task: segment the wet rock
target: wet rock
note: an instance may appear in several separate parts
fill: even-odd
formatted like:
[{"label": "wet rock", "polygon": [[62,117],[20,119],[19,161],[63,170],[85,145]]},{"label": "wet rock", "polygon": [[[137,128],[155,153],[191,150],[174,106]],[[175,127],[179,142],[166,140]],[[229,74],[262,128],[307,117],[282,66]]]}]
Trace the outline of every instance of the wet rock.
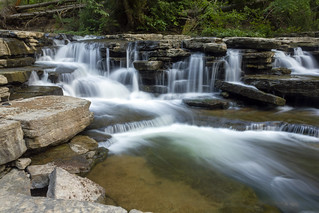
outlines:
[{"label": "wet rock", "polygon": [[76,200],[83,201],[96,202],[100,202],[104,200],[105,196],[105,190],[100,186],[89,179],[80,177],[69,173],[65,170],[61,168],[56,167],[54,171],[50,174],[50,181],[47,194],[47,197],[51,198],[60,199]]},{"label": "wet rock", "polygon": [[30,98],[40,96],[54,95],[61,96],[63,95],[63,91],[60,87],[56,86],[27,86],[25,87],[15,87],[13,88],[10,96],[10,100],[20,99],[21,98],[25,99],[26,98]]},{"label": "wet rock", "polygon": [[242,80],[247,84],[252,85],[263,91],[278,95],[285,98],[289,103],[293,105],[308,106],[314,107],[315,106],[319,106],[319,77],[303,76],[279,76],[271,75],[273,76],[265,75],[246,75]]},{"label": "wet rock", "polygon": [[135,69],[139,70],[139,71],[143,70],[141,71],[155,71],[161,69],[163,65],[163,62],[161,61],[134,61],[134,65]]},{"label": "wet rock", "polygon": [[273,75],[290,75],[292,71],[290,69],[286,68],[273,68],[266,74]]},{"label": "wet rock", "polygon": [[46,187],[49,185],[49,175],[52,173],[56,166],[54,163],[47,163],[49,164],[41,165],[32,165],[27,167],[27,170],[31,177],[32,190],[33,189],[38,189]]},{"label": "wet rock", "polygon": [[19,159],[15,161],[15,165],[18,169],[23,170],[28,166],[31,164],[31,159],[29,158],[19,158]]},{"label": "wet rock", "polygon": [[20,123],[21,122],[9,120],[0,120],[0,165],[4,164],[11,161],[18,159],[27,149],[25,142],[23,138],[23,132]]},{"label": "wet rock", "polygon": [[183,103],[184,103],[189,106],[202,108],[211,109],[225,109],[229,108],[230,104],[229,101],[224,100],[220,99],[204,98],[200,98],[196,99],[183,99]]},{"label": "wet rock", "polygon": [[20,67],[33,65],[35,63],[35,59],[31,57],[24,57],[26,58],[22,58],[6,59],[0,59],[0,68],[5,68]]},{"label": "wet rock", "polygon": [[127,213],[127,211],[120,207],[104,205],[96,203],[88,202],[84,202],[72,200],[63,200],[59,199],[59,200],[47,198],[35,197],[28,196],[19,194],[15,195],[0,192],[0,212],[26,212],[30,213],[49,212],[77,212],[86,213],[90,212],[99,213]]},{"label": "wet rock", "polygon": [[[1,195],[1,192],[8,192],[14,194],[18,194],[31,195],[30,189],[31,189],[30,179],[29,179],[24,171],[20,171],[16,169],[12,169],[10,172],[0,179],[0,186],[1,184],[0,193]],[[0,213],[1,211],[1,206],[6,202],[1,202],[0,209]],[[0,194],[0,198],[1,200],[1,196]]]},{"label": "wet rock", "polygon": [[266,50],[279,49],[281,45],[281,42],[275,39],[260,38],[248,37],[232,37],[228,38],[225,38],[223,39],[225,43],[226,43],[228,48],[248,49],[252,49],[262,51]]},{"label": "wet rock", "polygon": [[87,136],[77,136],[73,138],[69,144],[70,148],[75,152],[78,154],[84,154],[90,151],[93,151],[97,149],[98,147],[98,143],[93,139]]},{"label": "wet rock", "polygon": [[259,102],[261,104],[269,104],[279,106],[283,106],[286,104],[286,100],[280,97],[261,91],[256,88],[252,86],[241,84],[226,82],[221,81],[217,81],[216,83],[216,87],[233,95]]},{"label": "wet rock", "polygon": [[42,96],[33,98],[10,102],[11,106],[0,107],[0,116],[13,120],[20,121],[24,134],[25,139],[28,149],[35,149],[48,146],[49,145],[54,145],[65,142],[76,135],[78,133],[84,130],[93,120],[93,114],[89,110],[90,103],[89,101],[77,98],[65,96]]},{"label": "wet rock", "polygon": [[6,85],[8,82],[7,78],[3,75],[0,75],[0,85],[3,86],[1,85]]}]

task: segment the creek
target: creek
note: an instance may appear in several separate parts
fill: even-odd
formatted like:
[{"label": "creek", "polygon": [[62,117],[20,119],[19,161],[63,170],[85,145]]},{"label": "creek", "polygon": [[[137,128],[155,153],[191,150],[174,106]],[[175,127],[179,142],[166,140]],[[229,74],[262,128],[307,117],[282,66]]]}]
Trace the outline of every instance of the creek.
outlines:
[{"label": "creek", "polygon": [[[96,118],[85,133],[99,141],[100,145],[109,149],[109,157],[103,162],[95,166],[87,177],[105,187],[110,204],[116,204],[128,209],[136,209],[155,212],[319,212],[319,149],[318,126],[319,109],[313,108],[295,108],[287,106],[269,110],[234,106],[227,110],[218,110],[212,111],[186,108],[181,99],[187,97],[217,97],[219,93],[214,87],[214,83],[218,65],[212,66],[216,69],[209,72],[205,66],[204,55],[200,53],[192,54],[188,60],[175,63],[167,71],[168,81],[158,80],[160,86],[167,88],[168,93],[159,95],[144,92],[140,90],[141,82],[138,71],[133,67],[133,61],[145,59],[139,57],[133,45],[127,47],[126,64],[114,64],[110,62],[108,49],[106,49],[106,59],[102,58],[98,43],[75,42],[52,49],[44,49],[42,54],[37,60],[36,64],[48,67],[41,79],[34,72],[29,81],[29,85],[58,85],[63,89],[64,94],[91,100],[90,110],[94,112]],[[285,67],[292,66],[294,74],[302,74],[302,69],[308,74],[318,75],[318,68],[313,58],[307,56],[298,49],[294,57],[285,55],[277,50],[275,67],[286,63]],[[221,60],[226,60],[226,80],[239,83],[241,56],[239,50],[228,50],[227,56]],[[58,80],[54,84],[49,80],[52,73],[58,74]]]}]

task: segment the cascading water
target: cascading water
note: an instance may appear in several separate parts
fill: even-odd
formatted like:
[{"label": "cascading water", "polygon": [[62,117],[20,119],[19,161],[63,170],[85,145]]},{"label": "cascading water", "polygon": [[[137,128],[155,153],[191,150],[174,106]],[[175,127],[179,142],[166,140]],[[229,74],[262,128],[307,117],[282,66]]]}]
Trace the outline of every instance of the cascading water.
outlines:
[{"label": "cascading water", "polygon": [[242,57],[240,50],[229,49],[226,56],[225,63],[226,70],[225,81],[234,82],[240,82],[241,69]]},{"label": "cascading water", "polygon": [[310,53],[304,51],[299,47],[294,49],[294,55],[292,56],[283,52],[283,51],[274,50],[275,52],[275,56],[274,67],[277,68],[283,67],[289,69],[293,72],[290,74],[299,75],[309,75],[318,76],[319,74],[319,69],[318,65],[316,61]]},{"label": "cascading water", "polygon": [[[274,131],[237,131],[226,129],[192,126],[185,123],[192,123],[192,113],[181,105],[181,100],[166,100],[156,99],[152,95],[139,91],[138,73],[132,65],[139,55],[133,43],[128,47],[126,67],[112,67],[107,49],[105,61],[101,56],[99,44],[93,43],[79,42],[66,45],[59,48],[57,52],[47,52],[37,60],[38,64],[51,66],[46,72],[47,76],[39,79],[34,72],[29,81],[30,85],[39,84],[53,84],[48,82],[51,73],[60,74],[57,84],[63,88],[65,94],[85,98],[91,101],[90,109],[95,115],[94,121],[86,132],[91,135],[113,136],[110,140],[98,140],[101,146],[106,146],[110,151],[111,156],[123,154],[145,159],[146,163],[145,167],[153,166],[153,170],[161,170],[160,174],[167,178],[173,177],[174,183],[185,182],[186,188],[195,188],[200,194],[207,195],[203,199],[221,196],[231,189],[230,184],[220,191],[214,191],[216,184],[206,172],[197,172],[199,167],[207,172],[218,171],[253,188],[264,201],[277,206],[284,212],[314,212],[319,210],[319,204],[318,195],[319,187],[317,170],[312,168],[319,163],[319,149],[312,144],[319,144],[319,138],[284,132]],[[193,54],[189,60],[175,63],[168,72],[168,93],[200,93],[214,90],[214,81],[222,62],[217,62],[210,68],[205,67],[204,54]],[[241,51],[231,50],[227,53],[226,62],[226,81],[240,82],[241,64]],[[152,183],[145,181],[141,175],[138,180],[143,180],[143,187],[154,186],[161,187],[163,180]],[[230,199],[226,203],[212,204],[217,208],[221,206],[226,208]],[[130,183],[126,188],[134,187],[135,183]],[[181,171],[180,167],[186,167],[185,171]],[[177,175],[181,180],[174,180]],[[200,212],[211,212],[206,209]],[[127,173],[119,173],[120,177]],[[218,201],[223,202],[222,196]],[[179,164],[180,159],[185,159]],[[103,178],[95,182],[103,181]]]}]

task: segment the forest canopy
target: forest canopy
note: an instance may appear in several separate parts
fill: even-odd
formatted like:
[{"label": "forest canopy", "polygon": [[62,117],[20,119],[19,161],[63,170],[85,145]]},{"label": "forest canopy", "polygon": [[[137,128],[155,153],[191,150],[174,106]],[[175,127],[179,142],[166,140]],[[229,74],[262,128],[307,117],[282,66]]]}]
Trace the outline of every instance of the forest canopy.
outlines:
[{"label": "forest canopy", "polygon": [[[164,33],[181,33],[190,35],[213,36],[255,36],[268,37],[276,34],[296,32],[317,31],[319,28],[318,12],[319,0],[76,0],[80,3],[84,3],[87,5],[77,12],[70,16],[64,17],[58,20],[65,31],[70,31],[79,32],[83,34],[99,34],[123,32]],[[42,2],[46,0],[25,0],[24,4],[29,4]]]}]

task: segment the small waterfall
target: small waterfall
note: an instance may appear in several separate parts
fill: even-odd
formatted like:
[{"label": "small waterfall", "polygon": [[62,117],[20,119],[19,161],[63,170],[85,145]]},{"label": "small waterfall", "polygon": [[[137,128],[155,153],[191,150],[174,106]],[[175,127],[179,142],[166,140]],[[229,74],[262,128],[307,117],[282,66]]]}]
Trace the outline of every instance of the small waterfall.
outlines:
[{"label": "small waterfall", "polygon": [[227,53],[225,60],[225,66],[226,70],[225,81],[234,82],[240,82],[240,78],[242,70],[241,71],[242,59],[242,55],[240,51],[241,50],[229,49],[228,48]]},{"label": "small waterfall", "polygon": [[110,57],[109,48],[106,48],[106,69],[107,73],[106,71],[106,77],[109,77],[110,73]]},{"label": "small waterfall", "polygon": [[225,61],[221,60],[216,62],[215,62],[212,67],[212,70],[210,84],[210,91],[213,91],[214,93],[215,89],[215,82],[217,79],[219,73],[220,67],[224,62]]},{"label": "small waterfall", "polygon": [[205,66],[204,55],[196,53],[197,54],[192,54],[188,61],[180,61],[173,64],[171,69],[167,70],[168,80],[168,93],[200,93],[205,92],[205,88],[209,88],[209,74],[208,70]]},{"label": "small waterfall", "polygon": [[294,75],[309,75],[318,76],[319,74],[319,70],[318,65],[316,61],[313,56],[309,53],[304,51],[299,47],[294,49],[294,55],[292,56],[283,52],[283,51],[274,50],[275,52],[275,60],[273,65],[276,69],[282,67],[290,69]]},{"label": "small waterfall", "polygon": [[250,125],[246,127],[246,130],[268,131],[281,131],[286,132],[299,134],[317,137],[319,137],[319,128],[315,126],[300,124],[291,124],[283,122],[264,122],[260,123],[253,123]]}]

